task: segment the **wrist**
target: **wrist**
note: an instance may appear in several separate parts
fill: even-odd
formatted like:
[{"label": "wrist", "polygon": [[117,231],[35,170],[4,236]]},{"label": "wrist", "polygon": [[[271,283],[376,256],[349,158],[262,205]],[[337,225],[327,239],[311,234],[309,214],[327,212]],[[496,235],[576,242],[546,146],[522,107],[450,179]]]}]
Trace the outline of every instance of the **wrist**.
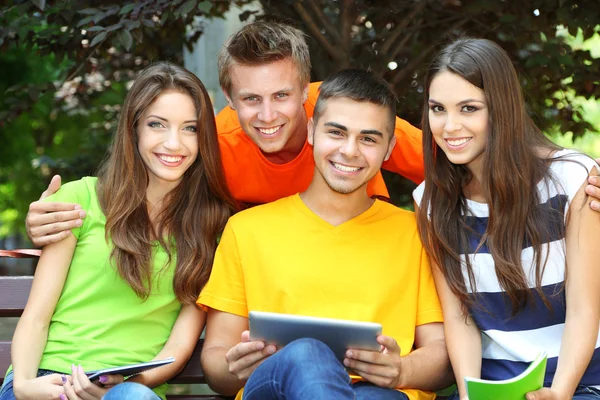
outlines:
[{"label": "wrist", "polygon": [[402,357],[401,355],[399,366],[399,372],[396,384],[395,389],[404,389],[409,387],[408,383],[411,379],[408,377],[410,369],[410,359],[406,356]]}]

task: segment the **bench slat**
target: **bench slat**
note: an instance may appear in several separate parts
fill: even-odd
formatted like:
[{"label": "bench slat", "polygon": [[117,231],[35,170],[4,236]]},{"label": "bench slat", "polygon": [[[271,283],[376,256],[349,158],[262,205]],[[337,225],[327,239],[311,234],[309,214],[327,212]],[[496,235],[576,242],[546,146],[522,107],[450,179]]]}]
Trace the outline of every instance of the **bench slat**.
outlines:
[{"label": "bench slat", "polygon": [[0,278],[0,317],[19,317],[22,313],[27,301],[31,287],[33,277],[29,276],[17,277],[8,277],[4,276]]}]

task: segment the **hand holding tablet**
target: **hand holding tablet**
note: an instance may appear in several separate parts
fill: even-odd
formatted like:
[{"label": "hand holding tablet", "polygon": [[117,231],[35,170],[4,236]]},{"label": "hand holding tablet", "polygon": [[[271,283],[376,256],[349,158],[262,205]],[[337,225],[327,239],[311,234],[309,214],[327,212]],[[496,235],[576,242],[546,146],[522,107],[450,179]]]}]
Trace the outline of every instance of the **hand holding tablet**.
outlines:
[{"label": "hand holding tablet", "polygon": [[329,346],[339,360],[343,360],[347,349],[354,349],[379,351],[381,346],[376,339],[382,332],[382,325],[377,323],[325,318],[255,311],[249,311],[250,339],[263,341],[267,344],[274,344],[279,348],[295,340],[303,338],[312,338],[320,341]]}]

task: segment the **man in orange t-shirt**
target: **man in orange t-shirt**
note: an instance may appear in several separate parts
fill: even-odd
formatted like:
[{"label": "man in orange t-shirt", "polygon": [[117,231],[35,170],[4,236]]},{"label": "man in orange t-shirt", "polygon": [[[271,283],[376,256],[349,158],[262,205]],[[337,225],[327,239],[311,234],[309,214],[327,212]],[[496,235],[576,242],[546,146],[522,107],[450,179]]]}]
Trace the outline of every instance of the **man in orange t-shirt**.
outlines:
[{"label": "man in orange t-shirt", "polygon": [[[309,84],[310,74],[310,62],[308,48],[302,32],[288,25],[270,22],[255,22],[244,27],[230,38],[219,54],[219,81],[229,103],[216,117],[222,160],[229,188],[236,199],[245,204],[260,204],[270,202],[305,190],[311,181],[314,165],[311,146],[307,142],[307,122],[313,115],[320,83]],[[397,143],[389,160],[383,164],[383,168],[400,174],[419,184],[424,178],[421,138],[421,131],[402,119],[397,118],[395,132]],[[368,195],[386,198],[390,196],[379,172],[369,184]]]}]

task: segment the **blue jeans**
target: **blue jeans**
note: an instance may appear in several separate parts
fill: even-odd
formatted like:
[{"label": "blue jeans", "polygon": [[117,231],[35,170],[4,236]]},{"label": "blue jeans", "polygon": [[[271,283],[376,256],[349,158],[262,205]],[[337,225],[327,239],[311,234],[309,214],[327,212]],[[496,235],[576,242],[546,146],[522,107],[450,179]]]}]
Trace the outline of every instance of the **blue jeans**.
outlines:
[{"label": "blue jeans", "polygon": [[161,400],[159,396],[154,393],[151,389],[144,385],[134,382],[124,382],[117,385],[112,388],[103,396],[103,400],[119,400],[124,399],[147,400]]},{"label": "blue jeans", "polygon": [[350,399],[409,400],[404,393],[391,389],[378,387],[368,382],[359,382],[352,384],[343,364],[338,360],[328,346],[321,342],[313,339],[299,339],[289,344],[265,360],[253,373],[248,380],[244,388],[243,400],[300,399],[322,400],[339,399]]},{"label": "blue jeans", "polygon": [[[572,400],[600,400],[600,390],[591,387],[579,386],[575,392]],[[459,395],[457,390],[447,399],[450,400],[459,400]]]},{"label": "blue jeans", "polygon": [[[0,400],[16,400],[13,389],[13,382],[14,376],[12,370],[5,378],[2,386],[0,389]],[[54,371],[40,369],[37,374],[37,378],[38,377],[49,375],[57,373],[62,375],[62,373]]]}]

